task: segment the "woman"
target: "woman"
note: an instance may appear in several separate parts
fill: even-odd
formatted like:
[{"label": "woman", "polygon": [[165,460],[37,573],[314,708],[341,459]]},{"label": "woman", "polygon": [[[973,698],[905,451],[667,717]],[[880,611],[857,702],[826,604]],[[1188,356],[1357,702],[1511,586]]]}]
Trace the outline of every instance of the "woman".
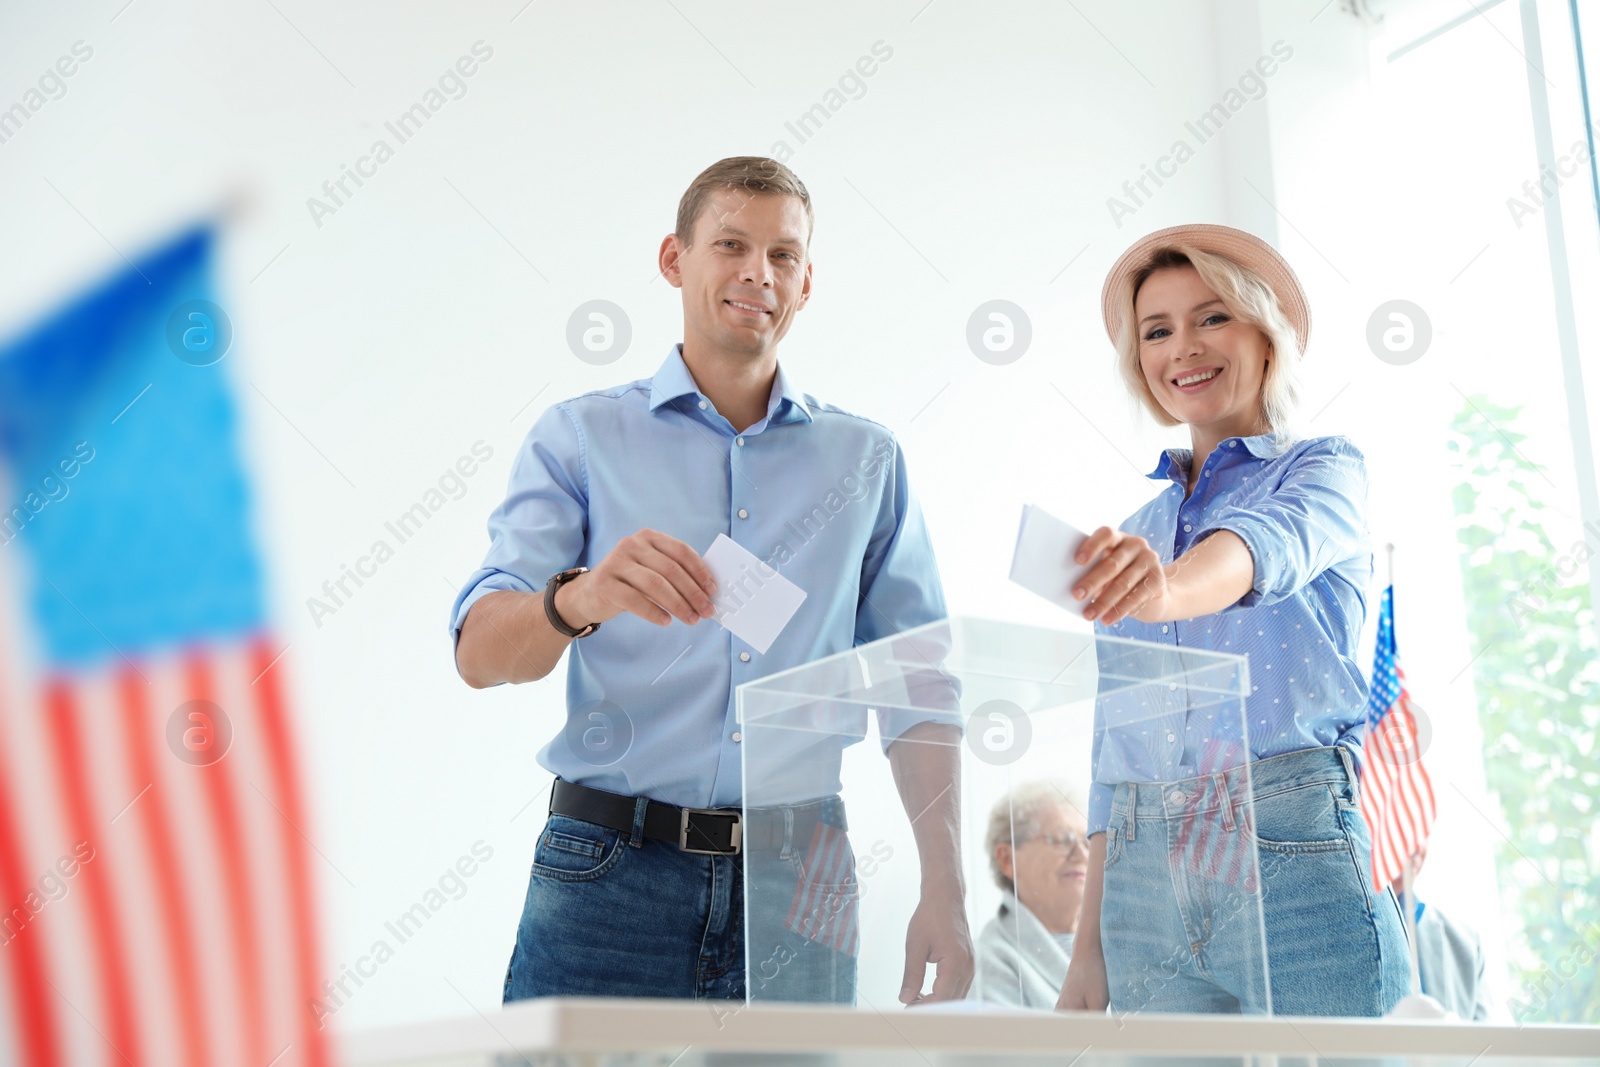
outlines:
[{"label": "woman", "polygon": [[991,811],[984,843],[992,875],[1004,895],[996,916],[986,925],[977,942],[977,971],[968,997],[996,1004],[1047,1010],[1054,1006],[1068,967],[1078,926],[1087,872],[1086,803],[1079,788],[1066,780],[1040,779],[1025,782],[1001,797]]},{"label": "woman", "polygon": [[[1248,750],[1217,773],[1217,718],[1179,709],[1160,731],[1137,731],[1097,707],[1088,884],[1076,946],[1058,1004],[1062,1009],[1250,1012],[1381,1016],[1410,990],[1405,935],[1393,893],[1370,889],[1370,839],[1356,806],[1356,768],[1368,691],[1355,659],[1372,565],[1365,515],[1366,477],[1362,454],[1344,437],[1296,439],[1290,431],[1297,363],[1309,338],[1310,312],[1294,271],[1267,243],[1222,225],[1193,225],[1159,231],[1137,242],[1114,264],[1103,289],[1103,313],[1127,387],[1159,423],[1188,426],[1192,449],[1168,449],[1151,477],[1173,483],[1116,529],[1099,528],[1078,549],[1078,564],[1099,560],[1074,590],[1100,634],[1248,656],[1251,685],[1242,726]],[[1235,878],[1217,877],[1250,849],[1197,865],[1185,853],[1198,838],[1214,851],[1230,848],[1242,834],[1260,859]],[[1264,927],[1267,974],[1260,966]]]}]

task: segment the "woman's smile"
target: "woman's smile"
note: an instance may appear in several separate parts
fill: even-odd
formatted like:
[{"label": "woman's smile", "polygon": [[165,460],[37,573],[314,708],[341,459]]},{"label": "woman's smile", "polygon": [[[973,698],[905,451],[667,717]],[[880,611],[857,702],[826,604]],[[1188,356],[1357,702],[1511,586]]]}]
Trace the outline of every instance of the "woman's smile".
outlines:
[{"label": "woman's smile", "polygon": [[1205,391],[1224,374],[1225,367],[1209,367],[1186,371],[1182,374],[1171,379],[1172,384],[1181,392],[1190,395]]}]

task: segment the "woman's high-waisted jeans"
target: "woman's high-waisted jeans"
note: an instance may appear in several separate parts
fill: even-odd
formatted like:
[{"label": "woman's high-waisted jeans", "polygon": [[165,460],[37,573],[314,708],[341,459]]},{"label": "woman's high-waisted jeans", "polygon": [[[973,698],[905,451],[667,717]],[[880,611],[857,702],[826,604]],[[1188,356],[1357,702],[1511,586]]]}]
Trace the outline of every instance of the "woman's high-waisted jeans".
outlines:
[{"label": "woman's high-waisted jeans", "polygon": [[1340,745],[1273,756],[1221,774],[1169,783],[1123,783],[1116,787],[1108,828],[1101,926],[1111,1008],[1115,1012],[1236,1012],[1287,1015],[1379,1016],[1410,991],[1408,948],[1399,908],[1390,889],[1372,892],[1370,835],[1357,806],[1353,756]]}]

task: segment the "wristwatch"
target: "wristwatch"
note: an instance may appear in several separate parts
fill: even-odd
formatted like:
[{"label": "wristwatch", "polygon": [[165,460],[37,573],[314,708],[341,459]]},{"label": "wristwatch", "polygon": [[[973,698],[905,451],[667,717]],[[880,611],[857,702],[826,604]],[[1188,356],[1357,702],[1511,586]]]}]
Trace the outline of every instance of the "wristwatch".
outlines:
[{"label": "wristwatch", "polygon": [[555,594],[560,587],[580,575],[588,571],[588,567],[574,567],[557,573],[548,580],[543,600],[548,620],[556,631],[570,638],[581,638],[593,633],[602,625],[597,622],[588,624],[580,629],[572,627],[561,618],[555,607]]}]

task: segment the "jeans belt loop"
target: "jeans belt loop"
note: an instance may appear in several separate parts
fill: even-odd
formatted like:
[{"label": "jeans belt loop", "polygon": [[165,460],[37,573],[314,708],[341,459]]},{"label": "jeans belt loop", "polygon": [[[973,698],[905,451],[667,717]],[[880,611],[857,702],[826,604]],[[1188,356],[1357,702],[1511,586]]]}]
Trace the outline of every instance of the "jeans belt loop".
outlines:
[{"label": "jeans belt loop", "polygon": [[1233,832],[1236,828],[1232,800],[1227,779],[1224,774],[1219,773],[1212,776],[1212,782],[1218,793],[1224,829],[1228,832]]},{"label": "jeans belt loop", "polygon": [[1137,783],[1128,782],[1128,810],[1126,814],[1126,840],[1134,842],[1136,835],[1136,814],[1138,803]]},{"label": "jeans belt loop", "polygon": [[779,859],[790,859],[793,841],[794,809],[790,806],[784,806],[782,810],[784,828],[782,845],[779,854]]},{"label": "jeans belt loop", "polygon": [[1356,769],[1353,756],[1348,746],[1336,744],[1332,747],[1338,752],[1344,767],[1347,780],[1350,784],[1352,798],[1358,798],[1360,785],[1359,776]]},{"label": "jeans belt loop", "polygon": [[629,840],[630,847],[637,848],[642,847],[647,812],[650,801],[645,796],[637,796],[635,800],[635,809],[632,827]]}]

